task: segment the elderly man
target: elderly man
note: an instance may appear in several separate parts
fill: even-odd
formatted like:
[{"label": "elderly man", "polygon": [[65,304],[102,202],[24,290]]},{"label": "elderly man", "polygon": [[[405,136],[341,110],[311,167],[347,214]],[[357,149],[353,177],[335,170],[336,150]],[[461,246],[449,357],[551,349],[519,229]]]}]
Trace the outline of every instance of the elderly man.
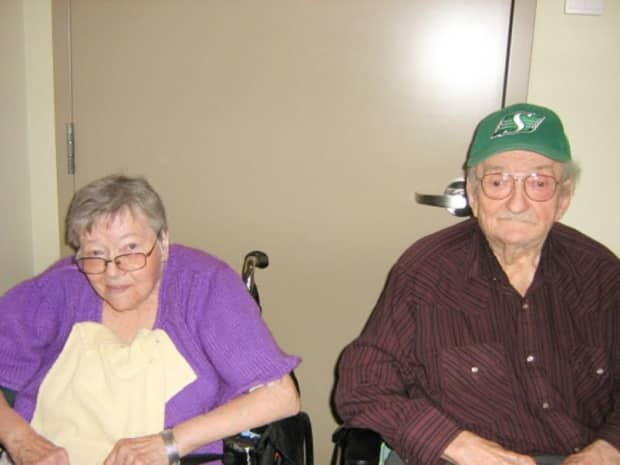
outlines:
[{"label": "elderly man", "polygon": [[552,110],[529,104],[516,104],[485,117],[476,129],[467,160],[467,193],[474,217],[417,241],[401,257],[391,270],[385,287],[362,334],[345,349],[341,359],[335,397],[336,408],[346,425],[374,429],[394,450],[388,462],[401,460],[410,465],[433,465],[447,463],[459,465],[533,465],[537,463],[560,463],[566,465],[620,465],[620,260],[605,247],[577,231],[558,222],[569,207],[577,175],[561,121]]}]

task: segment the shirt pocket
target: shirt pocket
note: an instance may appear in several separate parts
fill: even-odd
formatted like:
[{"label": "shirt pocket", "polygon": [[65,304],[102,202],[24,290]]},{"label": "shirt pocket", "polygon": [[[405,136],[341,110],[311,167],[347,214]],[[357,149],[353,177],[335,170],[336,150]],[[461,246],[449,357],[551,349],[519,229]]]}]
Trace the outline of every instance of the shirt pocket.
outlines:
[{"label": "shirt pocket", "polygon": [[442,404],[445,411],[465,424],[492,424],[503,418],[513,416],[516,407],[514,397],[510,367],[510,362],[502,346],[491,344],[479,344],[446,349],[440,353],[440,365],[442,389],[444,394]]},{"label": "shirt pocket", "polygon": [[573,375],[573,382],[576,405],[579,417],[584,419],[591,427],[598,427],[611,410],[613,401],[613,381],[608,353],[603,347],[580,345],[574,348],[571,355],[571,368]]}]

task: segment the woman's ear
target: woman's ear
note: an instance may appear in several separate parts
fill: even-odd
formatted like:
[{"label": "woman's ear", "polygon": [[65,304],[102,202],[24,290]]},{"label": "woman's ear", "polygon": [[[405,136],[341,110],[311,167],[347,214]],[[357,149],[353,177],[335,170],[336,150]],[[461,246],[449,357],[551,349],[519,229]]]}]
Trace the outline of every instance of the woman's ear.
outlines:
[{"label": "woman's ear", "polygon": [[158,241],[161,253],[161,257],[162,262],[164,262],[168,260],[169,248],[169,236],[167,231],[165,232],[160,232]]}]

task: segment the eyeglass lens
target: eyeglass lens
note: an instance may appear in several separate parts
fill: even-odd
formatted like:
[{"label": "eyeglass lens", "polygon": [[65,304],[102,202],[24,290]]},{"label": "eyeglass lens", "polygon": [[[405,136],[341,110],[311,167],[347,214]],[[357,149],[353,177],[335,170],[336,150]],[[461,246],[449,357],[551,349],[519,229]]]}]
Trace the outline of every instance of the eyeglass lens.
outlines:
[{"label": "eyeglass lens", "polygon": [[113,262],[118,269],[122,271],[136,271],[146,266],[147,259],[153,252],[157,243],[157,239],[151,248],[149,252],[145,253],[140,252],[118,255],[112,259],[108,259],[97,257],[89,257],[79,258],[77,261],[78,266],[85,274],[100,274],[104,273],[109,263]]},{"label": "eyeglass lens", "polygon": [[521,178],[508,173],[488,173],[483,176],[481,180],[482,189],[489,198],[500,200],[508,197],[513,191],[517,179],[522,179],[526,195],[532,200],[537,201],[547,201],[553,196],[558,182],[551,176],[534,173]]},{"label": "eyeglass lens", "polygon": [[133,254],[120,255],[111,260],[100,258],[88,257],[77,260],[80,267],[86,274],[98,274],[103,273],[106,269],[109,262],[114,262],[115,266],[122,271],[134,271],[143,268],[146,264],[147,256],[143,253],[131,253]]}]

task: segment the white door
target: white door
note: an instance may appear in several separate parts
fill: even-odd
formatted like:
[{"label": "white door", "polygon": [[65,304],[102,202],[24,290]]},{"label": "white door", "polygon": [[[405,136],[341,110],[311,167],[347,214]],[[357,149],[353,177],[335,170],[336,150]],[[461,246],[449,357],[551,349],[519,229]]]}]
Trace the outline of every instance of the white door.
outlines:
[{"label": "white door", "polygon": [[327,463],[331,449],[330,436],[335,426],[329,403],[335,364],[342,347],[358,334],[378,296],[391,264],[405,247],[423,235],[457,221],[444,210],[414,204],[413,192],[439,193],[460,172],[475,120],[502,105],[512,1],[506,0],[263,0],[259,2],[222,0],[56,0],[54,8],[59,135],[69,119],[75,123],[75,175],[65,173],[66,160],[60,159],[61,210],[64,214],[71,192],[89,181],[114,172],[146,176],[161,193],[168,209],[172,240],[211,251],[239,269],[244,253],[255,248],[267,252],[272,265],[257,275],[266,320],[285,349],[305,359],[298,371],[305,408],[311,415],[315,431],[317,464]]}]

